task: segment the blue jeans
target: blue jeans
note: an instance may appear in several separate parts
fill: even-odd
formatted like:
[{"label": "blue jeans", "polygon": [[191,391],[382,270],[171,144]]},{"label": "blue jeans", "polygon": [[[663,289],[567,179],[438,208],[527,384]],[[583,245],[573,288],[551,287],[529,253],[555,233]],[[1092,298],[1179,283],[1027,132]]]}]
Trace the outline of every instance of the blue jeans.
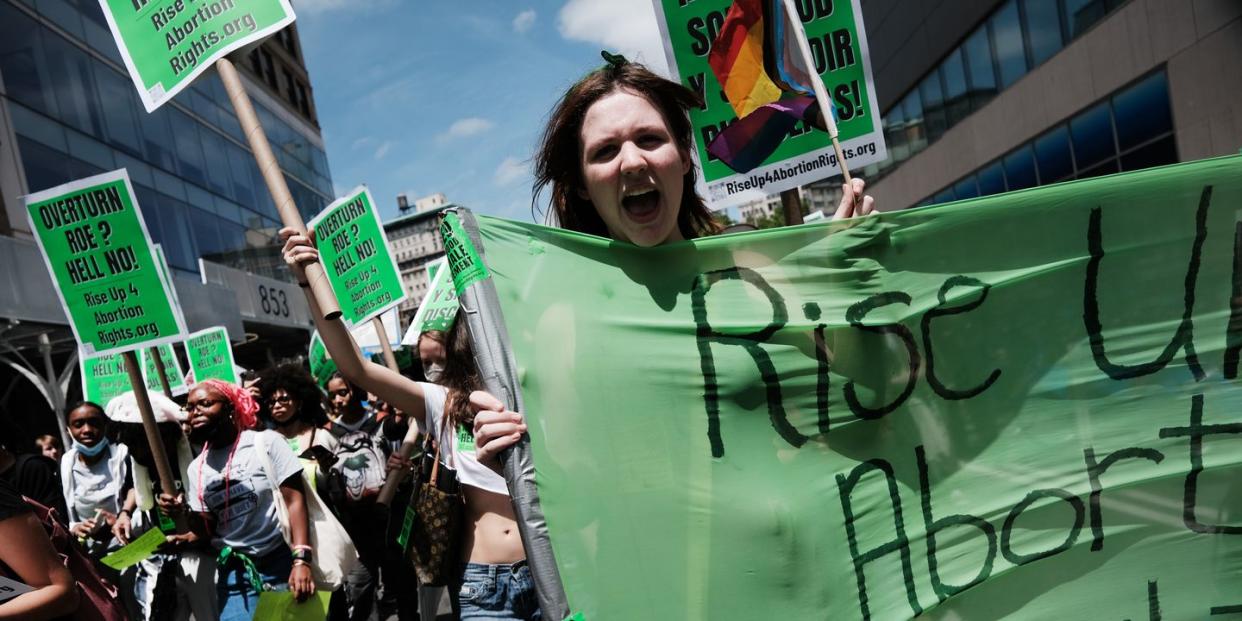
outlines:
[{"label": "blue jeans", "polygon": [[[218,566],[217,583],[217,595],[220,612],[219,621],[251,621],[258,604],[259,594],[254,591],[244,566],[240,559],[234,556],[226,564]],[[264,584],[272,591],[288,591],[288,580],[292,567],[292,553],[282,544],[278,549],[265,556],[252,559]]]},{"label": "blue jeans", "polygon": [[474,619],[506,619],[526,621],[538,621],[542,618],[529,568],[525,560],[511,565],[495,565],[467,563],[456,587],[456,603],[463,621]]}]

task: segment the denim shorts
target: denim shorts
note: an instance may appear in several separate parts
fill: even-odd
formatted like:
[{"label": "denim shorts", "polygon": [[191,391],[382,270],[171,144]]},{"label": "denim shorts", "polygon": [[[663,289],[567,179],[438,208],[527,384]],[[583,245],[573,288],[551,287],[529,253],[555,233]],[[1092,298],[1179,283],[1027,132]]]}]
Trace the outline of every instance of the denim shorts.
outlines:
[{"label": "denim shorts", "polygon": [[505,619],[531,621],[542,619],[531,575],[525,560],[516,563],[494,565],[467,562],[457,586],[456,603],[463,621],[474,619]]}]

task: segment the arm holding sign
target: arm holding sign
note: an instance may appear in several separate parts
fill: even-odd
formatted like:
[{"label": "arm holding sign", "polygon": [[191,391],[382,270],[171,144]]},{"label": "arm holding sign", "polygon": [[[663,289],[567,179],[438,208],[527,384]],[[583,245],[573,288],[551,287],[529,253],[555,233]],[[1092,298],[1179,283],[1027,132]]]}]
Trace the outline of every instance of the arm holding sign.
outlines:
[{"label": "arm holding sign", "polygon": [[5,484],[0,484],[0,547],[0,560],[11,569],[17,579],[35,589],[0,604],[0,620],[17,619],[53,619],[70,613],[77,609],[78,596],[72,575],[61,561],[44,529],[15,490]]},{"label": "arm holding sign", "polygon": [[[363,357],[345,324],[339,319],[327,320],[319,310],[315,297],[307,287],[302,286],[323,343],[343,376],[351,382],[364,389],[379,396],[387,402],[404,411],[421,427],[424,423],[425,405],[422,388],[419,383],[384,366],[372,362]],[[301,285],[306,283],[305,267],[319,262],[319,255],[310,238],[286,227],[279,232],[285,243],[283,254],[285,261]]]}]

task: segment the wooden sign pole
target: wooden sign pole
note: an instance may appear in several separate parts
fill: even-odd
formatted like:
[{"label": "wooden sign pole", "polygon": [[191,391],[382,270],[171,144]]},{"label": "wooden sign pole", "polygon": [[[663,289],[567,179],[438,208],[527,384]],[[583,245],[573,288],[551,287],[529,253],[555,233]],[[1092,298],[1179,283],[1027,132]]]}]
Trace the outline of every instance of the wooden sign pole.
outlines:
[{"label": "wooden sign pole", "polygon": [[176,494],[175,482],[162,439],[155,420],[152,407],[140,369],[137,354],[133,351],[129,351],[122,354],[127,372],[137,403],[145,432],[159,477],[162,489],[165,493]]},{"label": "wooden sign pole", "polygon": [[160,383],[165,396],[170,400],[174,399],[164,363],[160,354],[158,347],[152,347],[148,350],[154,361]]}]

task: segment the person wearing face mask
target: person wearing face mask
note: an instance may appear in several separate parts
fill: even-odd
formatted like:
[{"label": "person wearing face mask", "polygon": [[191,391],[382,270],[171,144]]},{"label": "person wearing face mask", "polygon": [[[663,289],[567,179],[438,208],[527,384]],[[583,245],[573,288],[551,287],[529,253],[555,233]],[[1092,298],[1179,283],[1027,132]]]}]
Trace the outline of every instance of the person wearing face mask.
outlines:
[{"label": "person wearing face mask", "polygon": [[128,462],[129,451],[125,445],[112,443],[107,436],[108,420],[102,407],[92,402],[83,402],[70,407],[67,416],[67,423],[73,442],[60,464],[60,477],[71,534],[87,543],[88,552],[97,559],[120,544],[112,537],[111,529],[121,508],[122,490],[129,473]]},{"label": "person wearing face mask", "polygon": [[327,490],[322,486],[323,478],[332,464],[332,456],[337,448],[337,440],[325,427],[329,421],[322,403],[321,393],[314,380],[304,368],[295,364],[286,364],[264,371],[259,387],[260,396],[258,400],[264,407],[259,412],[260,420],[285,438],[289,446],[302,462],[308,479],[325,498]]},{"label": "person wearing face mask", "polygon": [[433,384],[440,383],[443,377],[446,354],[445,345],[446,336],[444,331],[423,331],[419,336],[417,343],[418,351],[426,381]]}]

